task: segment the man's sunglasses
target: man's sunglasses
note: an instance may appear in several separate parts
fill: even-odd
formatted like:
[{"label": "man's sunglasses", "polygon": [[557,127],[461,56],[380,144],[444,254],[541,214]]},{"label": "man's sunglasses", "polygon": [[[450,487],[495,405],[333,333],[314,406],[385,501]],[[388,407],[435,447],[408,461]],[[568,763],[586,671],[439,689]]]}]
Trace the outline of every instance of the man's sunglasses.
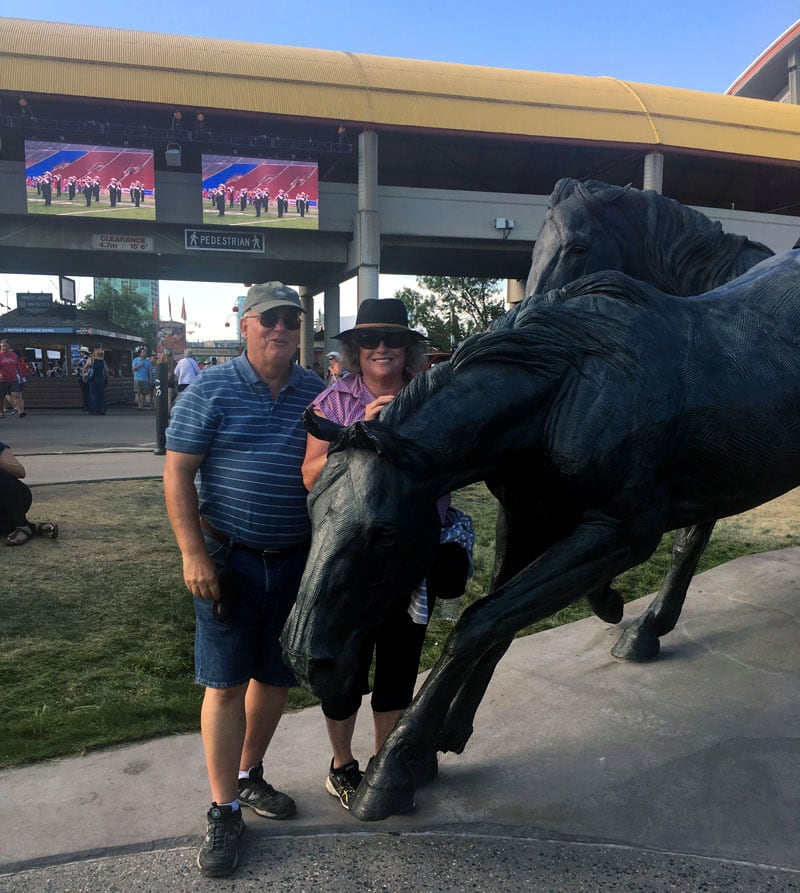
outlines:
[{"label": "man's sunglasses", "polygon": [[382,341],[388,349],[395,349],[407,346],[410,342],[408,334],[404,332],[356,332],[355,339],[359,346],[369,350],[376,349]]},{"label": "man's sunglasses", "polygon": [[265,328],[274,328],[278,320],[283,320],[285,327],[289,330],[296,330],[301,327],[300,312],[289,308],[278,308],[264,311],[258,316],[261,325]]}]

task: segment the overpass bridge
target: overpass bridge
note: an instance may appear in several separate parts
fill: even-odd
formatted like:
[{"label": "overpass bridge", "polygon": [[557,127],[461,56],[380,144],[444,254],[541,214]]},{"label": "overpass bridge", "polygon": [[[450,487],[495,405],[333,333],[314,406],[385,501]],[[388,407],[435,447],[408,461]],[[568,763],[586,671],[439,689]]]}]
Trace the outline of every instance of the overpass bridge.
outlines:
[{"label": "overpass bridge", "polygon": [[[339,283],[357,276],[359,300],[378,293],[378,273],[483,276],[509,279],[509,299],[521,299],[531,251],[554,182],[563,175],[654,188],[721,221],[726,230],[742,233],[783,251],[800,238],[800,109],[791,105],[599,78],[500,69],[112,29],[0,18],[0,270],[12,273],[45,273],[237,282],[279,279],[299,285],[305,302],[324,292],[325,314],[338,319]],[[62,143],[151,150],[155,209],[147,221],[108,215],[103,208],[65,215],[35,213],[28,200],[25,145]],[[204,157],[317,164],[316,228],[257,227],[251,218],[239,225],[216,225],[203,194]]]}]

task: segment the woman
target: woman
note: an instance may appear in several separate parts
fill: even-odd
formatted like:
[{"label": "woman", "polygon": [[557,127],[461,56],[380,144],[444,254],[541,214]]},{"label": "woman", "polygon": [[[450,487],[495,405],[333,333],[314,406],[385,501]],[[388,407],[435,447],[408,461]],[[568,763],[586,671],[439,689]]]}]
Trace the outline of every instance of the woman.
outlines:
[{"label": "woman", "polygon": [[[376,753],[412,699],[427,622],[433,605],[423,606],[417,623],[409,615],[409,600],[401,604],[366,643],[362,652],[353,688],[334,699],[323,701],[322,707],[333,752],[326,788],[346,808],[363,775],[351,749],[356,718],[363,694],[369,691],[368,676],[374,652],[375,670],[372,703]],[[312,405],[318,414],[343,425],[377,418],[382,408],[392,400],[423,363],[422,336],[409,329],[405,305],[397,299],[366,299],[359,308],[355,327],[336,336],[342,344],[343,364],[350,372],[316,398]],[[302,472],[305,485],[310,491],[326,462],[328,444],[309,435]],[[450,500],[447,496],[439,507],[442,518]]]},{"label": "woman", "polygon": [[7,545],[18,546],[27,542],[34,536],[45,536],[54,540],[58,535],[58,525],[51,522],[37,524],[27,520],[26,514],[32,503],[32,492],[21,480],[26,475],[26,471],[7,444],[0,442],[0,535],[5,536]]},{"label": "woman", "polygon": [[89,394],[89,414],[94,415],[106,415],[106,408],[105,388],[108,382],[108,377],[105,359],[105,351],[101,348],[96,348],[84,367],[82,375],[84,381],[88,384]]}]

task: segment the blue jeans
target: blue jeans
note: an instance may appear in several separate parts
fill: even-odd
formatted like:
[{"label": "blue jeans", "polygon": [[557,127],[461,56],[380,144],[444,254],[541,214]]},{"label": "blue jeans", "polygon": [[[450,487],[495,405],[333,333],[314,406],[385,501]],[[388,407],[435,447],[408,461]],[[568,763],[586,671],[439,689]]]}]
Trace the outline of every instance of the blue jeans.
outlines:
[{"label": "blue jeans", "polygon": [[279,637],[296,598],[307,557],[307,549],[300,549],[284,557],[264,557],[236,548],[230,551],[205,533],[207,550],[219,568],[226,564],[234,573],[239,586],[238,598],[228,620],[222,623],[213,617],[213,600],[194,598],[196,623],[195,642],[195,678],[200,685],[213,688],[227,688],[242,685],[252,679],[271,686],[288,687],[297,684],[294,674],[284,663]]}]

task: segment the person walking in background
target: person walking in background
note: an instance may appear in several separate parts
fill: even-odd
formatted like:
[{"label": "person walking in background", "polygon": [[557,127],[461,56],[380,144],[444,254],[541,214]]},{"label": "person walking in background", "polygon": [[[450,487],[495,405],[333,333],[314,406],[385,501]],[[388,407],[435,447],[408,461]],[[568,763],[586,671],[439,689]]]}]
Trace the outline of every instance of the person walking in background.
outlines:
[{"label": "person walking in background", "polygon": [[329,363],[327,373],[327,383],[329,386],[336,383],[347,374],[344,369],[341,352],[336,351],[332,351],[327,354],[327,358]]},{"label": "person walking in background", "polygon": [[31,372],[30,367],[24,354],[18,354],[19,362],[19,370],[18,375],[20,387],[19,396],[19,404],[20,417],[27,415],[24,406],[24,392]]},{"label": "person walking in background", "polygon": [[153,370],[151,362],[147,355],[147,349],[143,347],[138,350],[137,357],[133,360],[132,367],[133,373],[134,395],[137,407],[137,411],[143,411],[145,404],[145,398],[152,394],[151,375]]},{"label": "person walking in background", "polygon": [[293,799],[264,781],[263,760],[295,678],[284,662],[278,637],[295,600],[310,546],[310,526],[301,472],[306,439],[301,415],[324,386],[319,378],[293,362],[299,344],[301,307],[298,293],[276,281],[249,288],[239,328],[246,345],[244,354],[227,363],[208,367],[176,403],[168,429],[163,479],[168,514],[182,555],[184,583],[195,598],[195,680],[205,687],[200,724],[213,803],[207,814],[207,833],[196,858],[202,874],[209,877],[228,877],[238,863],[238,840],[244,829],[241,805],[267,818],[284,819],[296,812]]},{"label": "person walking in background", "polygon": [[83,373],[86,365],[90,357],[90,352],[88,347],[82,346],[79,349],[79,358],[76,366],[78,381],[82,395],[83,411],[89,411],[89,391],[88,382],[84,380]]},{"label": "person walking in background", "polygon": [[183,357],[176,363],[175,372],[178,392],[184,391],[195,379],[199,374],[201,370],[193,356],[193,352],[191,348],[186,348]]},{"label": "person walking in background", "polygon": [[0,341],[0,406],[7,395],[10,398],[19,418],[24,418],[26,415],[21,395],[22,366],[18,355],[11,347],[10,341],[3,337]]},{"label": "person walking in background", "polygon": [[89,396],[89,414],[94,415],[105,415],[107,410],[105,392],[108,382],[108,376],[105,358],[105,351],[101,348],[96,348],[93,352],[91,357],[84,366],[83,377],[88,386]]},{"label": "person walking in background", "polygon": [[157,357],[154,351],[151,351],[149,355],[149,360],[151,365],[150,372],[150,408],[156,411],[157,405],[156,397],[157,389]]},{"label": "person walking in background", "polygon": [[170,414],[178,393],[177,386],[177,381],[175,371],[177,365],[172,352],[170,349],[165,349],[161,362],[167,362],[167,384],[168,406],[168,411]]}]

